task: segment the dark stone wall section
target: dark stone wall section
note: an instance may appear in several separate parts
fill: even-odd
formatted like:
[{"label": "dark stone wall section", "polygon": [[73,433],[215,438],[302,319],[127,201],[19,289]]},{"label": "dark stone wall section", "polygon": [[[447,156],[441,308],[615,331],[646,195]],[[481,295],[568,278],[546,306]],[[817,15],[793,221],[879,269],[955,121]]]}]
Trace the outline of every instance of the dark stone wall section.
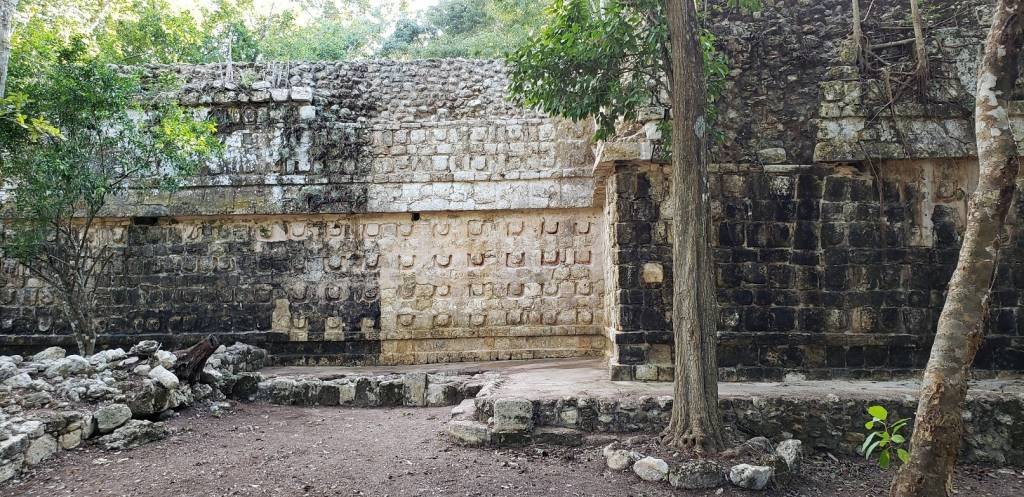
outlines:
[{"label": "dark stone wall section", "polygon": [[[99,342],[113,346],[130,345],[146,337],[162,341],[166,349],[190,345],[207,334],[217,334],[223,342],[241,340],[269,348],[276,360],[293,361],[329,357],[332,362],[356,364],[375,363],[381,349],[379,337],[380,309],[379,271],[367,257],[378,252],[373,243],[352,239],[332,248],[319,237],[281,240],[262,239],[268,229],[254,223],[225,223],[217,221],[190,223],[184,228],[168,221],[154,226],[125,225],[122,249],[112,264],[112,273],[99,280],[98,299],[105,333]],[[29,289],[11,290],[14,299],[0,306],[4,319],[0,328],[0,344],[5,353],[29,352],[56,343],[72,344],[67,323],[49,306],[28,306]],[[286,298],[292,315],[304,315],[308,341],[289,341],[288,332],[273,331],[275,302]],[[328,317],[340,324],[333,336],[325,337]],[[53,316],[46,330],[39,330],[43,313]],[[315,231],[326,232],[326,220]],[[43,297],[35,302],[44,303],[53,297]]]},{"label": "dark stone wall section", "polygon": [[[909,374],[925,367],[947,284],[958,257],[964,200],[956,196],[947,203],[932,201],[943,194],[893,174],[878,176],[852,166],[815,166],[721,167],[712,177],[716,232],[715,273],[719,304],[719,366],[723,380],[781,379],[791,372],[810,378],[890,378]],[[646,237],[644,228],[625,229],[617,227],[612,244],[619,263],[622,302],[636,302],[637,308],[623,304],[612,363],[613,377],[651,379],[650,368],[671,368],[671,361],[647,355],[658,344],[671,344],[671,320],[652,319],[670,313],[671,270],[658,292],[645,287],[636,274],[646,261],[671,267],[670,239]],[[1024,369],[1024,321],[1019,314],[1024,297],[1024,237],[1011,236],[1003,250],[992,298],[986,339],[974,365],[979,376]],[[633,226],[667,222],[665,212],[650,214],[646,183],[668,180],[669,176],[645,166],[620,166],[615,175],[618,212],[640,213]],[[1011,221],[1014,231],[1024,217],[1023,202],[1017,201]]]}]

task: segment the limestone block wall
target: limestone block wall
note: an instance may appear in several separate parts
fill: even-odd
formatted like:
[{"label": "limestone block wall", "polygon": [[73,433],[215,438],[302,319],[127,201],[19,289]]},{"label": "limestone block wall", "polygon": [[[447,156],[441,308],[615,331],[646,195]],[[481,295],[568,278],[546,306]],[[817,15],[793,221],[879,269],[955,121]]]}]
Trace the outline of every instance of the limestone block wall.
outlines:
[{"label": "limestone block wall", "polygon": [[[280,362],[387,364],[562,357],[603,356],[605,347],[603,301],[603,230],[596,210],[574,210],[536,215],[521,211],[425,214],[414,220],[407,214],[258,217],[221,219],[179,218],[149,226],[117,223],[104,227],[108,241],[120,249],[111,275],[100,283],[101,312],[112,342],[154,338],[170,343],[188,343],[210,333],[266,343]],[[53,296],[21,267],[6,263],[0,301],[5,350],[48,343],[67,333],[67,326],[52,307]]]},{"label": "limestone block wall", "polygon": [[[145,335],[168,342],[187,343],[208,332],[265,344],[279,361],[378,364],[560,357],[603,356],[606,345],[604,301],[604,225],[593,201],[591,130],[587,125],[554,119],[506,100],[504,66],[497,61],[435,60],[143,67],[144,81],[172,74],[182,82],[178,100],[197,115],[214,119],[226,150],[172,195],[137,187],[108,206],[106,238],[122,252],[100,289],[106,341],[133,341]],[[21,350],[67,340],[68,328],[57,315],[50,293],[12,261],[4,261],[0,291],[0,347]]]},{"label": "limestone block wall", "polygon": [[[790,373],[810,378],[885,378],[910,374],[925,366],[950,275],[956,264],[966,212],[966,195],[976,184],[976,161],[962,160],[887,161],[872,171],[867,165],[765,166],[716,165],[712,177],[716,271],[719,311],[719,375],[728,380],[781,379]],[[617,278],[609,278],[609,291],[616,295],[610,322],[612,347],[611,370],[614,378],[652,380],[671,376],[671,271],[662,272],[666,280],[655,284],[647,278],[649,266],[671,267],[671,244],[657,233],[674,215],[664,205],[671,177],[663,165],[620,163],[608,180],[607,202],[620,208],[609,229],[609,252],[616,261]],[[1018,234],[1024,209],[1018,194],[992,297],[986,339],[974,365],[979,376],[1024,370],[1024,321],[1020,315],[1024,297],[1024,241]]]}]

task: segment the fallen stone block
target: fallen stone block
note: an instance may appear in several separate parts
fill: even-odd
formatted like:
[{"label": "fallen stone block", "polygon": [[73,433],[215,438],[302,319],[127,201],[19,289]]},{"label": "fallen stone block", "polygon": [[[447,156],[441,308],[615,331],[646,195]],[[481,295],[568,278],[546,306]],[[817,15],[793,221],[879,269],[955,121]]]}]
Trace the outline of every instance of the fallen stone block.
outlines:
[{"label": "fallen stone block", "polygon": [[151,369],[148,374],[148,377],[156,381],[166,389],[171,390],[178,388],[180,382],[177,376],[162,365],[160,365]]},{"label": "fallen stone block", "polygon": [[789,439],[781,442],[776,446],[775,453],[785,462],[789,472],[795,474],[799,471],[802,460],[802,441],[794,439]]},{"label": "fallen stone block", "polygon": [[32,362],[41,362],[49,360],[56,360],[64,358],[66,354],[66,350],[60,347],[49,347],[32,356]]},{"label": "fallen stone block", "polygon": [[768,466],[756,466],[748,464],[738,464],[729,469],[729,479],[732,484],[741,488],[752,490],[764,490],[773,477],[773,468]]},{"label": "fallen stone block", "polygon": [[95,412],[94,415],[97,431],[104,434],[111,432],[123,425],[132,418],[132,411],[126,404],[112,404],[102,407]]},{"label": "fallen stone block", "polygon": [[58,451],[59,447],[58,441],[52,435],[46,434],[33,440],[29,445],[25,453],[24,461],[26,465],[36,465],[52,456]]},{"label": "fallen stone block", "polygon": [[632,466],[633,472],[643,480],[651,482],[663,481],[667,478],[669,470],[668,464],[663,460],[648,456],[637,460]]},{"label": "fallen stone block", "polygon": [[122,450],[137,447],[155,441],[160,440],[167,437],[169,433],[163,423],[156,423],[144,420],[132,420],[127,423],[108,435],[102,437],[98,440],[102,446],[108,450]]},{"label": "fallen stone block", "polygon": [[477,413],[476,404],[474,399],[466,399],[456,406],[451,411],[451,419],[456,420],[477,420]]},{"label": "fallen stone block", "polygon": [[633,451],[629,451],[621,449],[612,449],[606,456],[606,464],[611,470],[621,471],[630,468],[633,464],[635,462],[643,458],[643,455]]},{"label": "fallen stone block", "polygon": [[669,474],[669,483],[676,489],[694,490],[709,489],[721,487],[725,482],[725,468],[715,461],[707,460],[694,460],[685,462],[673,467]]}]

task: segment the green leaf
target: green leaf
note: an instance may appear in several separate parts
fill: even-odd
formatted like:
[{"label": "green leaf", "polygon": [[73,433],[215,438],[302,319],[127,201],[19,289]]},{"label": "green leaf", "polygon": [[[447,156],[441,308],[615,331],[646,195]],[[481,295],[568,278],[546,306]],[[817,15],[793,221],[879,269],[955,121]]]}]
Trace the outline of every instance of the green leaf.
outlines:
[{"label": "green leaf", "polygon": [[888,469],[891,463],[891,457],[889,451],[883,451],[880,455],[878,460],[879,466],[883,469]]},{"label": "green leaf", "polygon": [[897,455],[899,459],[900,459],[903,464],[907,463],[909,459],[909,453],[907,450],[900,448],[901,449],[897,449]]},{"label": "green leaf", "polygon": [[869,430],[873,429],[874,425],[874,420],[870,420],[865,423],[865,428]]},{"label": "green leaf", "polygon": [[865,453],[865,459],[869,459],[872,452],[879,446],[880,442],[881,441],[876,441],[868,447],[867,451]]},{"label": "green leaf", "polygon": [[878,434],[878,432],[871,432],[865,440],[861,447],[861,451],[862,453],[866,453],[868,447],[872,442],[874,439]]},{"label": "green leaf", "polygon": [[888,414],[887,410],[883,407],[879,405],[870,406],[867,410],[868,414],[879,420],[884,421],[887,419]]},{"label": "green leaf", "polygon": [[895,435],[892,435],[891,440],[894,444],[901,444],[905,442],[905,438],[901,435],[897,434],[893,434]]}]

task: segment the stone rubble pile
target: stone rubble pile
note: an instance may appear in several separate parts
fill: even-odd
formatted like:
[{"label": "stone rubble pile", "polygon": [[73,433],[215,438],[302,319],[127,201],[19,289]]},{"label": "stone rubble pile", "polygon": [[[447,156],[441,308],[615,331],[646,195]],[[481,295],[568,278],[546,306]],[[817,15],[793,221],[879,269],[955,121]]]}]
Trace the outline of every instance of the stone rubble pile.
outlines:
[{"label": "stone rubble pile", "polygon": [[772,449],[770,441],[762,437],[757,437],[743,444],[747,450],[737,452],[738,456],[751,457],[754,464],[742,463],[731,466],[728,470],[717,461],[705,459],[685,461],[672,467],[664,460],[619,447],[619,442],[614,442],[604,448],[603,453],[608,468],[617,471],[631,470],[642,480],[653,482],[667,481],[673,488],[688,490],[703,490],[721,488],[726,481],[740,488],[751,490],[763,490],[771,484],[782,486],[789,482],[798,471],[802,454],[802,445],[799,440],[791,439],[782,441]]},{"label": "stone rubble pile", "polygon": [[75,448],[91,437],[98,436],[98,444],[110,450],[123,450],[166,437],[169,432],[160,420],[173,416],[173,410],[205,400],[216,401],[225,399],[225,386],[233,386],[240,374],[262,367],[266,357],[265,350],[239,343],[228,347],[222,346],[209,358],[200,383],[193,385],[182,383],[172,371],[177,358],[172,352],[160,349],[158,341],[146,340],[135,345],[127,352],[120,348],[100,351],[88,357],[72,354],[59,347],[51,347],[29,357],[0,355],[0,482],[14,477],[25,467],[40,463],[59,451]]}]

